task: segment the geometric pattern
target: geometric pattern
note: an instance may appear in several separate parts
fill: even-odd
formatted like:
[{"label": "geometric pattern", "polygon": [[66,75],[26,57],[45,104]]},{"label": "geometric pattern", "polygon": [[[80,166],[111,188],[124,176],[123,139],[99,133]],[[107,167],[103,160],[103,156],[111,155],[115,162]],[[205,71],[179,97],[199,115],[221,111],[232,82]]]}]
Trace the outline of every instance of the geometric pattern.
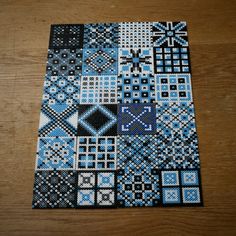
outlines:
[{"label": "geometric pattern", "polygon": [[141,74],[153,74],[153,49],[151,48],[137,48],[133,49],[119,48],[119,74],[132,74],[136,75]]},{"label": "geometric pattern", "polygon": [[113,104],[111,103],[117,104],[117,77],[115,76],[82,76],[81,83],[80,105],[81,104],[95,104],[99,103],[104,104]]},{"label": "geometric pattern", "polygon": [[140,104],[119,104],[118,107],[118,131],[117,129],[118,134],[154,134],[156,133],[156,126],[155,115],[156,117],[155,109],[155,105],[151,103],[146,104],[142,104],[138,103]]},{"label": "geometric pattern", "polygon": [[117,105],[113,104],[103,104],[105,105],[98,104],[95,104],[91,105],[79,105],[78,112],[79,110],[78,119],[78,136],[116,136],[117,132],[117,116],[116,118],[117,110]]},{"label": "geometric pattern", "polygon": [[115,189],[116,181],[116,175],[114,171],[79,171],[78,174],[78,188],[77,203],[77,207],[83,208],[84,207],[114,207],[115,205],[115,197],[116,193]]},{"label": "geometric pattern", "polygon": [[47,171],[45,170],[35,171],[35,179],[33,193],[33,197],[32,208],[74,208],[76,205],[76,193],[77,173],[72,170],[55,170]]},{"label": "geometric pattern", "polygon": [[195,170],[162,170],[161,173],[161,178],[162,194],[161,192],[162,200],[162,204],[165,205],[171,205],[173,204],[182,205],[201,204],[201,200],[200,179],[200,174],[198,169],[193,169]]},{"label": "geometric pattern", "polygon": [[84,27],[84,37],[83,42],[84,48],[117,48],[118,46],[119,33],[118,30],[119,25],[116,23],[107,23],[101,24],[85,24]]},{"label": "geometric pattern", "polygon": [[183,48],[174,48],[171,47],[167,48],[154,48],[154,57],[155,69],[155,73],[190,73],[189,53],[187,47]]},{"label": "geometric pattern", "polygon": [[150,166],[140,165],[140,167],[136,169],[137,168],[131,168],[127,167],[123,169],[119,169],[117,173],[117,202],[118,206],[122,207],[143,206],[156,206],[160,204],[160,180],[159,173],[156,169],[152,169]]},{"label": "geometric pattern", "polygon": [[167,47],[183,47],[188,46],[187,33],[186,22],[155,22],[154,21],[152,30],[153,46],[156,47],[160,47],[158,46]]},{"label": "geometric pattern", "polygon": [[99,49],[101,48],[98,48],[94,49],[84,49],[83,54],[83,60],[82,75],[86,76],[91,75],[116,75],[117,73],[117,64],[118,58],[117,49],[115,48],[107,48]]},{"label": "geometric pattern", "polygon": [[48,49],[48,58],[46,71],[46,75],[49,76],[76,76],[81,75],[82,63],[82,49]]},{"label": "geometric pattern", "polygon": [[63,137],[46,137],[42,138],[39,138],[38,145],[36,167],[36,169],[41,170],[39,169],[46,170],[64,170],[62,169],[69,170],[69,169],[73,170],[75,166],[75,158],[76,154],[75,147],[76,142],[75,138]]},{"label": "geometric pattern", "polygon": [[192,101],[191,88],[191,81],[190,83],[191,78],[190,74],[157,74],[155,78],[156,86],[155,85],[156,91],[156,100],[157,102],[168,101]]},{"label": "geometric pattern", "polygon": [[32,208],[84,208],[162,206],[202,206],[202,201],[199,152],[191,82],[191,71],[186,22],[130,22],[108,23],[66,24],[52,25],[49,42],[48,56],[41,107],[35,168],[35,178]]},{"label": "geometric pattern", "polygon": [[119,30],[120,36],[120,40],[119,47],[122,48],[145,48],[152,47],[152,26],[150,22],[124,22],[120,24]]},{"label": "geometric pattern", "polygon": [[119,77],[118,75],[117,86],[117,93],[118,103],[151,103],[155,102],[155,83],[154,76],[152,75],[120,75]]},{"label": "geometric pattern", "polygon": [[82,170],[115,170],[116,168],[116,137],[114,136],[104,136],[94,137],[88,136],[86,137],[78,137],[77,146],[77,152],[78,158],[77,169]]},{"label": "geometric pattern", "polygon": [[64,76],[48,76],[45,78],[44,87],[43,100],[43,104],[48,105],[62,104],[66,104],[70,105],[77,104],[79,103],[80,83],[80,77],[70,76],[62,77]]},{"label": "geometric pattern", "polygon": [[70,105],[65,104],[61,105],[43,105],[41,109],[40,119],[39,130],[39,136],[42,137],[53,137],[57,136],[66,137],[75,136],[77,131],[77,126],[78,114],[76,105]]},{"label": "geometric pattern", "polygon": [[51,33],[49,45],[49,48],[59,49],[62,48],[70,49],[77,48],[82,48],[83,46],[83,32],[84,26],[82,25],[74,24],[71,25],[52,25],[51,28]]}]

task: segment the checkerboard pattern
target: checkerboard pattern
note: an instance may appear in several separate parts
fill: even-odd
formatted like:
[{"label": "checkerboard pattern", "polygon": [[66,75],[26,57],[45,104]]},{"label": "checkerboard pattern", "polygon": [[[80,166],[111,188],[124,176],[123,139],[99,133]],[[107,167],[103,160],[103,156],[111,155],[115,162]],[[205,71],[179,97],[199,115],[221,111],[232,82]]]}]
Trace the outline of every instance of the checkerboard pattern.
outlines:
[{"label": "checkerboard pattern", "polygon": [[191,71],[186,22],[122,22],[120,23],[108,23],[52,25],[51,29],[41,110],[35,168],[35,179],[33,191],[33,208],[98,208],[180,206],[203,206],[201,188],[200,165],[191,82]]}]

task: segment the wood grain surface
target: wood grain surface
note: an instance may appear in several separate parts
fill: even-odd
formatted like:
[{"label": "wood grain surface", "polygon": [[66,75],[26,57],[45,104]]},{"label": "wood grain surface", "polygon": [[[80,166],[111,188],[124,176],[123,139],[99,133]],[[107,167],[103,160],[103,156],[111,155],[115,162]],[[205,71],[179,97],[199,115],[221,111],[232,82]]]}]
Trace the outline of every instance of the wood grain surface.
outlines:
[{"label": "wood grain surface", "polygon": [[[25,0],[0,0],[0,156],[0,235],[43,235],[100,235],[104,236],[127,235],[236,235],[236,93],[236,1],[232,0],[126,0],[63,0],[39,0],[35,1]],[[169,21],[187,20],[191,54],[193,90],[199,139],[204,205],[204,207],[196,208],[151,208],[83,210],[70,209],[60,210],[32,210],[31,207],[34,167],[40,106],[44,79],[50,24],[57,23],[115,22],[124,21]]]}]

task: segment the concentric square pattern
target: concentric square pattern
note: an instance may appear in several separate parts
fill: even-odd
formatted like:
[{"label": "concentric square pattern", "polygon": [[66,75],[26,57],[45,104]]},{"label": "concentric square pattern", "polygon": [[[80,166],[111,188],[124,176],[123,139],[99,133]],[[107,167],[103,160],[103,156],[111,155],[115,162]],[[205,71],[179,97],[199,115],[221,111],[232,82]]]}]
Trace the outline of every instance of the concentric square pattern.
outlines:
[{"label": "concentric square pattern", "polygon": [[187,35],[186,22],[123,22],[121,23],[104,23],[88,24],[52,25],[51,29],[40,119],[35,169],[35,178],[33,194],[33,208],[84,208],[162,206],[202,206],[202,201],[199,156],[191,82],[191,70]]}]

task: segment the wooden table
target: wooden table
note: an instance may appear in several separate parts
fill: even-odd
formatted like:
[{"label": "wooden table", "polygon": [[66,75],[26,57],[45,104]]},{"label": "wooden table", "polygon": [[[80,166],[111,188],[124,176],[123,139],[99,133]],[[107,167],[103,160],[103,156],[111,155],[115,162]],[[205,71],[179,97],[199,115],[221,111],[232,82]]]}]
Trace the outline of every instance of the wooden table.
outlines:
[{"label": "wooden table", "polygon": [[[223,1],[219,0],[162,0],[89,0],[57,1],[39,0],[35,1],[25,0],[0,0],[0,112],[0,161],[1,165],[0,180],[0,235],[58,235],[100,235],[104,236],[125,235],[236,235],[236,133],[235,128],[236,122],[236,4],[234,0]],[[31,206],[34,168],[40,107],[45,70],[50,24],[55,23],[74,23],[132,21],[169,21],[186,20],[188,25],[193,77],[192,78],[200,151],[204,204],[204,208],[156,208],[100,210],[32,210]]]}]

